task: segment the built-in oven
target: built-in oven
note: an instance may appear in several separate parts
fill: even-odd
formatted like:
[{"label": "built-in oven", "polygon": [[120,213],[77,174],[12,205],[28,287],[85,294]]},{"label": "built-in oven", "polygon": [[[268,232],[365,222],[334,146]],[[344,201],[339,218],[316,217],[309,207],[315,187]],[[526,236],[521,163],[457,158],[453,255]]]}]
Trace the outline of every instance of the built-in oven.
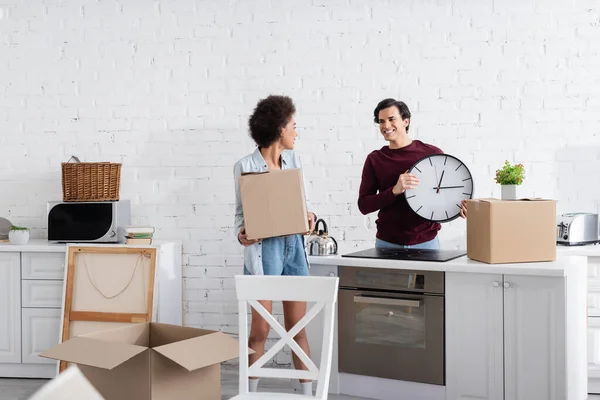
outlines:
[{"label": "built-in oven", "polygon": [[345,267],[339,266],[340,285],[338,301],[339,347],[339,372],[400,380],[441,385],[445,385],[444,272],[434,271],[402,270],[359,267]]}]

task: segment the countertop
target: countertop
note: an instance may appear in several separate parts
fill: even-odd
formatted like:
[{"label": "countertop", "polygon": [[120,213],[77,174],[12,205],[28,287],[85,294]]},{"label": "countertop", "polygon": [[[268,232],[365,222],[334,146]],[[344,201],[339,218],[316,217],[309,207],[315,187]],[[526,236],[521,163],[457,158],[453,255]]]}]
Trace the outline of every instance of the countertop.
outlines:
[{"label": "countertop", "polygon": [[88,246],[99,247],[103,246],[110,247],[154,247],[166,244],[168,243],[181,244],[181,242],[177,240],[153,240],[152,245],[134,245],[122,243],[52,243],[45,239],[30,239],[26,245],[14,245],[7,242],[0,242],[0,252],[66,252],[67,245],[74,246]]},{"label": "countertop", "polygon": [[557,254],[574,255],[592,257],[600,257],[600,244],[595,245],[575,246],[565,246],[563,245],[557,246]]},{"label": "countertop", "polygon": [[[557,250],[557,260],[552,262],[540,262],[497,264],[488,264],[469,259],[465,256],[445,262],[365,259],[340,257],[340,255],[330,256],[308,256],[311,267],[316,268],[320,265],[347,266],[379,268],[419,270],[428,271],[460,272],[475,273],[547,276],[568,276],[570,268],[578,268],[587,266],[587,259],[581,251],[568,251]],[[598,246],[598,255],[600,255],[600,246]]]},{"label": "countertop", "polygon": [[0,252],[66,252],[66,244],[59,244],[51,243],[46,239],[30,239],[27,244],[23,245],[14,245],[8,242],[0,242]]}]

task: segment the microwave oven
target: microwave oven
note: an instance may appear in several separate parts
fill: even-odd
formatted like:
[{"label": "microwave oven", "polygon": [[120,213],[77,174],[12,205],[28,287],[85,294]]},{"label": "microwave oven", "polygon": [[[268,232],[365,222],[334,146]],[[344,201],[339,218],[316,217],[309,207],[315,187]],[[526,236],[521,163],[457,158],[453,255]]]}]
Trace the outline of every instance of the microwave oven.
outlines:
[{"label": "microwave oven", "polygon": [[131,208],[129,200],[120,200],[118,201],[78,202],[48,202],[47,206],[48,226],[48,242],[86,242],[109,243],[125,243],[125,228],[131,224]]}]

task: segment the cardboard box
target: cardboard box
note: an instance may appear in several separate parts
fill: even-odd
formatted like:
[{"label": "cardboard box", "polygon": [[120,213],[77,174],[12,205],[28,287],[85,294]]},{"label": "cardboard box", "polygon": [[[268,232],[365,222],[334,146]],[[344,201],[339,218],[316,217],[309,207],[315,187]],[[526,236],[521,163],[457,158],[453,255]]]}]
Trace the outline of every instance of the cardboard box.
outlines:
[{"label": "cardboard box", "polygon": [[43,357],[76,363],[83,374],[106,400],[185,400],[190,399],[221,400],[220,362],[239,357],[239,345],[236,340],[221,332],[157,323],[140,323],[121,328],[112,329],[74,337],[40,354]]},{"label": "cardboard box", "polygon": [[266,172],[245,174],[240,177],[240,187],[245,228],[249,239],[259,239],[294,234],[302,234],[307,233],[309,229],[303,179],[301,169],[287,169]]},{"label": "cardboard box", "polygon": [[555,200],[533,199],[526,199],[514,201],[504,201],[496,199],[475,199],[467,201],[467,258],[491,264],[551,261],[556,260],[556,204]]}]

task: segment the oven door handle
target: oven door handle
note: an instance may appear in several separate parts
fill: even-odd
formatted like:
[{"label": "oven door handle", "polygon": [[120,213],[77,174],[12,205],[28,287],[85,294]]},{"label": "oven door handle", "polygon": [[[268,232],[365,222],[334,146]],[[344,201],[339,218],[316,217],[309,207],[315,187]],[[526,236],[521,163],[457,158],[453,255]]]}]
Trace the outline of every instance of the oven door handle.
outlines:
[{"label": "oven door handle", "polygon": [[363,303],[370,304],[387,305],[404,306],[415,307],[419,307],[423,305],[423,299],[400,299],[394,298],[372,297],[368,296],[356,295],[354,298],[354,303]]}]

